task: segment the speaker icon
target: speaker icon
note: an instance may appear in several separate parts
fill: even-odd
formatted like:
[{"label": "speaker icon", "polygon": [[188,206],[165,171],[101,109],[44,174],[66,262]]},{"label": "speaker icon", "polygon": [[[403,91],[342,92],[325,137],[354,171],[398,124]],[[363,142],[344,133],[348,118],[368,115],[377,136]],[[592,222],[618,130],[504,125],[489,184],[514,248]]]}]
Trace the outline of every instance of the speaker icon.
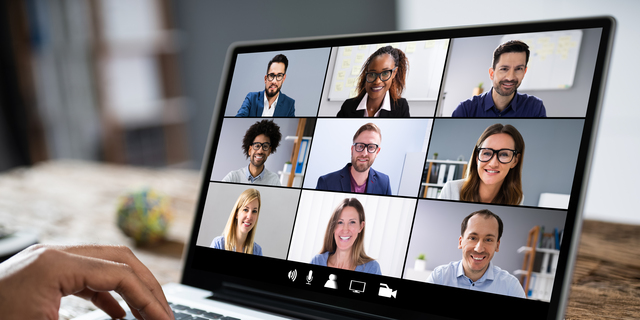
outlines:
[{"label": "speaker icon", "polygon": [[295,270],[291,270],[288,274],[288,278],[293,282],[296,280],[297,276],[297,269],[293,269]]}]

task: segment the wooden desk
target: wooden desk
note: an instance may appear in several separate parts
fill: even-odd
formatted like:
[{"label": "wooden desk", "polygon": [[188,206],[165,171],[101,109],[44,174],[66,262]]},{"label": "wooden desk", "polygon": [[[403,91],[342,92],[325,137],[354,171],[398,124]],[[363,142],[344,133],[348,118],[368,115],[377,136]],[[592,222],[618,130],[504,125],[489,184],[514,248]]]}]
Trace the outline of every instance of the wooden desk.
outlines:
[{"label": "wooden desk", "polygon": [[[161,284],[180,281],[182,247],[188,238],[200,184],[200,177],[197,171],[162,169],[156,170],[78,161],[56,161],[42,164],[26,169],[19,169],[0,174],[0,221],[8,226],[35,228],[40,231],[40,239],[42,243],[75,244],[79,243],[122,244],[131,247],[140,260],[150,268]],[[636,319],[640,318],[640,236],[640,226],[615,224],[593,221],[585,221],[566,319]],[[139,248],[117,228],[115,214],[118,198],[128,191],[138,190],[144,187],[150,187],[171,197],[175,217],[166,243],[155,248]],[[62,301],[59,319],[68,319],[94,308],[90,303],[76,297],[65,297]]]}]

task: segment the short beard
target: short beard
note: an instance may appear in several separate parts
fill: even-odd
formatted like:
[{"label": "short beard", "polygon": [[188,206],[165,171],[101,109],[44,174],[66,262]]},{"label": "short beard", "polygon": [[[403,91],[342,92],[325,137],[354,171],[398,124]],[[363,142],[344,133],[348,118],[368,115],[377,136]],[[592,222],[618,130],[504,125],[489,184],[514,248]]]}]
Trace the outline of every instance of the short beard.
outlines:
[{"label": "short beard", "polygon": [[503,83],[501,82],[498,87],[494,87],[494,88],[496,92],[497,93],[502,96],[509,96],[515,93],[517,89],[519,86],[519,84],[514,85],[514,88],[510,91],[512,92],[504,92],[500,86]]},{"label": "short beard", "polygon": [[[370,159],[366,164],[362,164],[358,162],[356,157],[353,157],[352,160],[352,167],[358,172],[363,173],[361,172],[366,172],[371,166]],[[361,167],[364,166],[364,168]]]},{"label": "short beard", "polygon": [[274,97],[280,92],[280,88],[277,88],[274,93],[270,93],[268,88],[265,88],[265,95],[270,98]]}]

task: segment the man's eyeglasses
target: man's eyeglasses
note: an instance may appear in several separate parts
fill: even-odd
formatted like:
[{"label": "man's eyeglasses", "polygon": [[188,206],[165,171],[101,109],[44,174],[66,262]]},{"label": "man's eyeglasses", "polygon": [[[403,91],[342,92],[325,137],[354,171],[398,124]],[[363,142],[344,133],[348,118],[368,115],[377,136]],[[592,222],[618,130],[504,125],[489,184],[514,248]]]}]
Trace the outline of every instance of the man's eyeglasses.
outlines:
[{"label": "man's eyeglasses", "polygon": [[381,81],[388,81],[391,77],[393,73],[393,71],[397,69],[397,66],[390,70],[387,70],[380,72],[382,73],[369,72],[365,74],[365,78],[368,83],[372,83],[373,82],[379,77]]},{"label": "man's eyeglasses", "polygon": [[489,148],[478,148],[478,161],[487,162],[491,160],[495,154],[497,154],[497,158],[500,163],[506,164],[510,163],[513,159],[518,153],[518,151],[510,149],[504,149],[496,150]]},{"label": "man's eyeglasses", "polygon": [[267,78],[269,81],[273,81],[275,78],[277,81],[281,81],[283,78],[285,74],[283,73],[276,74],[270,73],[271,74],[267,74]]},{"label": "man's eyeglasses", "polygon": [[254,150],[258,150],[261,148],[265,151],[271,150],[270,149],[271,146],[269,142],[262,143],[258,142],[254,142],[253,144],[252,142],[252,146]]},{"label": "man's eyeglasses", "polygon": [[354,148],[355,146],[355,151],[360,152],[364,151],[366,147],[368,153],[375,153],[379,146],[376,144],[355,143],[353,143],[353,144]]}]

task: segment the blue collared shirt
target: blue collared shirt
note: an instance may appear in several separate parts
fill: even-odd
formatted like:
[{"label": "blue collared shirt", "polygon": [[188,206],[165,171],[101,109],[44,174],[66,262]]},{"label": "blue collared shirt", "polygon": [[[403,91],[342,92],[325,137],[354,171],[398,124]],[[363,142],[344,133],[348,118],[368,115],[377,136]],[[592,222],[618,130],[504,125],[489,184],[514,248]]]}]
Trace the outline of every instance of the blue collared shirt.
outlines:
[{"label": "blue collared shirt", "polygon": [[462,264],[462,260],[436,267],[432,273],[428,277],[427,282],[437,284],[444,285],[471,290],[505,295],[522,298],[526,297],[523,289],[516,277],[496,266],[491,262],[482,277],[474,282],[464,274],[464,270]]},{"label": "blue collared shirt", "polygon": [[471,98],[460,103],[453,113],[451,117],[546,117],[546,110],[541,99],[533,96],[516,92],[513,98],[507,107],[501,112],[496,108],[492,97],[493,87],[491,90],[482,94]]},{"label": "blue collared shirt", "polygon": [[247,165],[246,174],[247,181],[252,182],[250,183],[255,183],[255,181],[259,180],[263,180],[262,179],[266,170],[263,169],[261,173],[256,177],[253,177],[251,174],[249,167],[249,165]]}]

